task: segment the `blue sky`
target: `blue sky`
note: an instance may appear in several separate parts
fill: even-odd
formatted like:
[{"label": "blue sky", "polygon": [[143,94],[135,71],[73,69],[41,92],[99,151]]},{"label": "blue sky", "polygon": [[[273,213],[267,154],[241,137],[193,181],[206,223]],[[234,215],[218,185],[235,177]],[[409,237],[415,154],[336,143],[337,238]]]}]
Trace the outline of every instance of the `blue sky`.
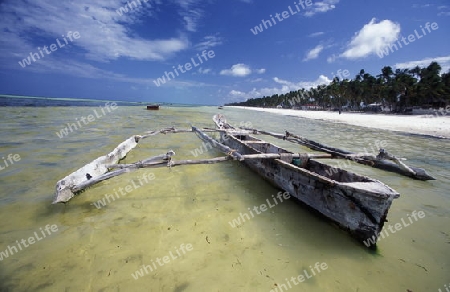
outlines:
[{"label": "blue sky", "polygon": [[[335,75],[345,77],[344,72],[352,78],[362,69],[376,76],[384,65],[398,68],[426,66],[433,60],[438,61],[446,73],[450,68],[450,4],[448,0],[423,1],[391,0],[368,1],[346,0],[296,1],[250,0],[137,0],[128,2],[119,0],[73,1],[49,0],[3,0],[0,4],[0,94],[12,94],[38,96],[197,104],[220,104],[287,92],[330,82]],[[392,45],[388,55],[380,57],[379,52]],[[155,81],[163,78],[165,83]]]}]

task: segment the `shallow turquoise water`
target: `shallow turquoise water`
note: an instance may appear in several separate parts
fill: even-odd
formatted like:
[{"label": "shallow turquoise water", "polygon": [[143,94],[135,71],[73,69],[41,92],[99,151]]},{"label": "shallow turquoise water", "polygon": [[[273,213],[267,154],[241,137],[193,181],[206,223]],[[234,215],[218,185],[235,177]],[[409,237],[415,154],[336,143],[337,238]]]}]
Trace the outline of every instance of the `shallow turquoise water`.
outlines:
[{"label": "shallow turquoise water", "polygon": [[[448,141],[363,128],[230,108],[221,111],[233,125],[244,123],[280,133],[287,130],[323,143],[354,151],[372,150],[382,140],[391,153],[407,158],[409,164],[424,168],[437,177],[436,181],[423,182],[359,165],[349,164],[345,168],[379,179],[402,194],[392,205],[388,218],[391,225],[400,222],[415,210],[425,212],[425,217],[380,241],[377,253],[370,252],[347,235],[294,201],[284,202],[234,228],[228,223],[247,210],[263,203],[279,192],[237,162],[140,170],[101,183],[87,190],[65,205],[50,205],[57,181],[92,160],[109,152],[121,142],[132,135],[171,126],[186,128],[192,124],[201,127],[212,127],[211,116],[219,110],[214,107],[174,108],[166,107],[159,111],[147,111],[137,107],[121,107],[61,139],[56,134],[64,125],[91,114],[95,107],[51,107],[41,108],[1,107],[0,112],[0,158],[12,154],[20,155],[20,160],[0,171],[0,253],[22,239],[31,237],[47,225],[57,225],[57,231],[0,261],[0,291],[270,291],[303,273],[316,263],[326,263],[328,268],[302,283],[292,286],[289,291],[427,291],[437,291],[450,281],[450,194],[450,147]],[[126,163],[165,153],[172,148],[176,153],[175,159],[195,159],[192,152],[203,144],[193,133],[160,135],[144,140],[124,159]],[[119,189],[137,182],[145,172],[153,174],[155,179],[98,209],[92,204]],[[174,253],[183,245],[191,244],[193,249],[134,280],[133,273]],[[297,152],[307,150],[284,141],[266,139]],[[220,157],[219,152],[211,150],[196,158]],[[6,166],[1,158],[0,166]]]}]

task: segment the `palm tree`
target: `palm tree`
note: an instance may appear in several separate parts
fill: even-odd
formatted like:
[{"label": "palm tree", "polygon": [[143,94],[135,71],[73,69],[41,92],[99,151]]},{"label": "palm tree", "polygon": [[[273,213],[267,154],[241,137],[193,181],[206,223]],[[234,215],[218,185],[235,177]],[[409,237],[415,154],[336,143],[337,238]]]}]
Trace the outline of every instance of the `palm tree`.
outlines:
[{"label": "palm tree", "polygon": [[429,66],[421,70],[421,78],[418,84],[418,90],[421,98],[420,103],[432,103],[437,100],[438,100],[442,93],[443,85],[441,81],[440,70],[441,72],[441,66],[436,62],[431,62]]},{"label": "palm tree", "polygon": [[421,68],[418,66],[415,67],[411,69],[409,69],[409,73],[410,73],[416,76],[416,79],[420,79],[421,77]]},{"label": "palm tree", "polygon": [[363,101],[367,104],[375,102],[381,102],[396,106],[399,94],[407,92],[407,100],[403,94],[401,106],[405,106],[408,101],[410,105],[423,105],[432,102],[439,102],[435,105],[443,106],[441,104],[450,102],[450,71],[440,75],[441,67],[437,62],[431,62],[429,66],[425,68],[416,67],[409,69],[396,69],[394,73],[392,68],[388,66],[383,67],[380,74],[375,77],[367,73],[362,68],[353,80],[340,80],[336,76],[329,85],[322,85],[306,90],[304,88],[281,95],[275,94],[271,96],[265,96],[261,98],[248,99],[247,101],[233,104],[234,105],[265,106],[273,107],[281,103],[295,105],[301,105],[309,103],[313,100],[315,104],[325,107],[332,105],[339,107],[348,101],[351,104],[357,104]]}]

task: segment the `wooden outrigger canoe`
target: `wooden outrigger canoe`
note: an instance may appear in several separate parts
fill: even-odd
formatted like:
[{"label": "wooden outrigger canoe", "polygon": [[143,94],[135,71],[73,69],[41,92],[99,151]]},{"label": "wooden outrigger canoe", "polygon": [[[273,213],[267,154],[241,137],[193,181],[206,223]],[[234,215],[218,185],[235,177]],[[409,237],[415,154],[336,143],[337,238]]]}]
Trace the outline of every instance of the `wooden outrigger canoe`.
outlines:
[{"label": "wooden outrigger canoe", "polygon": [[[285,136],[268,132],[263,133],[304,145],[312,149],[322,151],[327,154],[296,154],[253,136],[262,132],[254,129],[236,129],[229,125],[221,114],[213,117],[217,129],[203,128],[180,129],[170,128],[147,132],[143,135],[134,135],[121,143],[109,154],[98,158],[75,171],[57,182],[53,203],[66,203],[82,191],[95,184],[122,174],[142,168],[159,167],[173,167],[183,165],[220,163],[232,160],[242,161],[257,173],[277,187],[286,191],[301,202],[312,208],[344,229],[361,242],[375,242],[384,225],[392,201],[400,196],[397,192],[381,182],[377,180],[318,162],[322,158],[349,158],[342,150],[331,148],[310,140],[287,133]],[[194,132],[203,140],[227,155],[209,159],[187,160],[172,160],[176,152],[171,151],[130,164],[119,164],[122,159],[143,140],[158,134],[181,133]],[[402,163],[398,163],[399,158],[392,157],[408,177],[411,168]],[[208,136],[206,132],[220,132],[223,143]],[[356,156],[364,161],[369,157],[364,156]],[[421,174],[424,180],[430,178]],[[355,159],[355,154],[350,159]]]},{"label": "wooden outrigger canoe", "polygon": [[281,154],[281,159],[258,159],[244,160],[244,164],[275,186],[288,192],[294,197],[334,222],[349,233],[361,243],[371,238],[376,239],[381,231],[386,220],[388,212],[393,200],[399,197],[399,193],[377,180],[324,164],[308,157],[292,158],[293,153],[275,145],[264,141],[230,126],[221,115],[215,115],[214,120],[218,129],[224,130],[221,134],[222,143],[235,150],[242,155],[269,154]]}]

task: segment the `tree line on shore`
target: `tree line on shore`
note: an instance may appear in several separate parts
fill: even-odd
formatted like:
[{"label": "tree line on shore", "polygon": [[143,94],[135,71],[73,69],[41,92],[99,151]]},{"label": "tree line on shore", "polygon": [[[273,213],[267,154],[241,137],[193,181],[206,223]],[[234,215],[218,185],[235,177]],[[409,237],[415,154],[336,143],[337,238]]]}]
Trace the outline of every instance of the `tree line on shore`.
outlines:
[{"label": "tree line on shore", "polygon": [[412,107],[433,108],[442,108],[450,104],[450,71],[440,75],[441,67],[437,62],[431,62],[429,66],[422,68],[418,66],[410,69],[398,69],[394,71],[390,66],[386,66],[381,69],[381,74],[373,76],[361,69],[354,79],[340,79],[336,77],[327,85],[320,85],[314,88],[298,90],[283,94],[276,94],[259,98],[251,98],[246,101],[226,104],[236,106],[267,107],[300,108],[329,109],[340,110],[344,109],[359,110],[370,108],[379,108],[384,105],[394,112],[406,112],[411,111]]}]

